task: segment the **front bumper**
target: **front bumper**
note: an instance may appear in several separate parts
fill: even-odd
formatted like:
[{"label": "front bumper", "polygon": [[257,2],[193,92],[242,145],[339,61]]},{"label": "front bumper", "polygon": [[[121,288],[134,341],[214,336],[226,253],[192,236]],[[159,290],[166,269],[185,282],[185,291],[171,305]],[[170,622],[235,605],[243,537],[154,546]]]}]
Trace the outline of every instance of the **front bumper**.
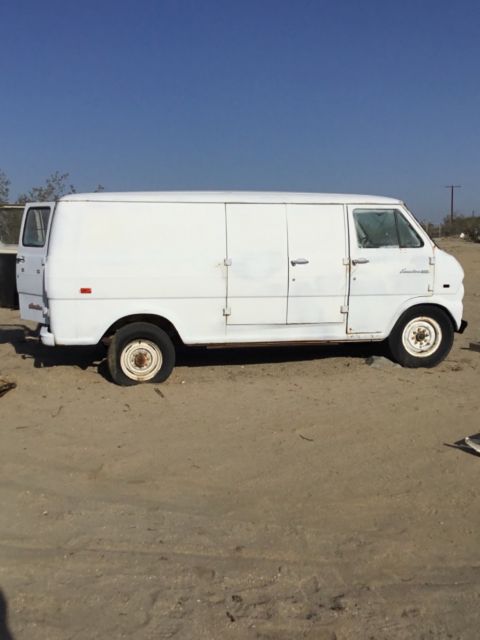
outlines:
[{"label": "front bumper", "polygon": [[55,342],[54,335],[50,332],[48,327],[44,325],[44,326],[41,327],[40,331],[40,335],[41,341],[44,345],[49,346],[55,346]]},{"label": "front bumper", "polygon": [[466,320],[462,319],[459,329],[456,331],[460,334],[462,334],[464,332],[468,325],[468,323]]}]

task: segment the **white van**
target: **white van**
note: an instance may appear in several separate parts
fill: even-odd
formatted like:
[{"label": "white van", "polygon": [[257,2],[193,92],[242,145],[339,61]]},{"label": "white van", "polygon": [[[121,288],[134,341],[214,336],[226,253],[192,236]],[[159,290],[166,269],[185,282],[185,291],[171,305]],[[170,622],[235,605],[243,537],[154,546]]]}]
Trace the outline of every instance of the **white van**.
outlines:
[{"label": "white van", "polygon": [[216,192],[104,193],[66,195],[55,203],[29,203],[25,208],[17,260],[17,281],[22,319],[40,322],[42,342],[47,345],[93,345],[103,340],[109,344],[108,359],[112,379],[121,385],[165,381],[175,365],[175,344],[220,346],[388,340],[393,357],[405,367],[434,366],[450,352],[454,331],[463,332],[463,271],[456,259],[439,249],[400,200],[373,196],[301,193]]}]

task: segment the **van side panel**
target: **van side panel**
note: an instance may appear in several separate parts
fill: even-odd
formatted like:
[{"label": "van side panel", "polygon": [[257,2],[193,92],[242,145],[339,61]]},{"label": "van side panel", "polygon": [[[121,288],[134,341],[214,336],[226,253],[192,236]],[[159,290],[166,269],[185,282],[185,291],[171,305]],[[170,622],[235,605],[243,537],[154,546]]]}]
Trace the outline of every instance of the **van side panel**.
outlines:
[{"label": "van side panel", "polygon": [[46,291],[51,303],[51,328],[58,344],[86,344],[99,339],[113,322],[130,314],[149,313],[166,317],[186,336],[200,333],[222,335],[225,331],[224,308],[226,296],[226,272],[225,209],[223,204],[196,203],[60,202],[57,208],[51,238],[46,279]]},{"label": "van side panel", "polygon": [[162,317],[172,323],[186,344],[219,343],[225,342],[225,319],[222,312],[224,301],[209,298],[181,299],[176,298],[155,300],[151,299],[65,300],[52,300],[50,308],[51,316],[50,329],[57,345],[89,345],[98,343],[110,327],[118,321],[129,316],[145,315]]},{"label": "van side panel", "polygon": [[[352,243],[350,256],[346,255],[340,268],[343,219],[340,199],[332,203],[324,202],[331,214],[340,216],[336,221],[335,245],[325,247],[320,241],[322,252],[331,256],[334,247],[335,277],[315,265],[318,229],[309,236],[307,229],[300,228],[298,238],[287,241],[286,211],[299,203],[261,200],[261,204],[250,200],[235,202],[145,201],[127,201],[125,194],[117,202],[109,201],[113,194],[103,194],[97,199],[83,200],[77,196],[59,201],[55,207],[45,267],[45,284],[48,307],[44,330],[46,344],[95,344],[115,322],[128,316],[142,314],[161,316],[171,321],[186,344],[221,344],[310,341],[353,341],[380,340],[387,337],[401,313],[415,304],[436,304],[448,310],[458,329],[462,318],[463,272],[455,260],[432,246],[433,260],[420,251],[429,266],[396,264],[396,274],[382,267],[373,250],[364,262],[357,259],[358,246]],[[409,288],[417,276],[436,266],[433,292],[426,286],[419,290]],[[354,290],[348,301],[351,325],[348,332],[339,309],[348,287],[348,274]],[[383,278],[389,290],[367,290],[365,280],[371,265],[377,284]],[[408,279],[401,287],[391,285],[393,276]],[[319,207],[315,201],[302,202],[301,206],[313,210]],[[287,293],[292,297],[291,313],[287,324]],[[292,267],[290,260],[298,258],[308,259]],[[363,203],[352,206],[352,197],[345,196],[351,206],[369,207]],[[368,203],[375,208],[381,207],[372,199]],[[230,209],[232,213],[229,228],[226,223]],[[316,301],[310,310],[309,300]]]}]

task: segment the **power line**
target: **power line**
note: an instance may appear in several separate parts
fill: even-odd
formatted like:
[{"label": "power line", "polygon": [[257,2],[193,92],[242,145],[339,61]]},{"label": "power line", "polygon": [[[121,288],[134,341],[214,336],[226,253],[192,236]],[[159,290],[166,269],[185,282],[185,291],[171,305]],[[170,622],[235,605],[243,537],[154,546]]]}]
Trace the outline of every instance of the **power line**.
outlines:
[{"label": "power line", "polygon": [[453,222],[454,212],[454,189],[461,188],[461,185],[448,185],[444,187],[450,189],[451,193],[450,204],[450,222]]}]

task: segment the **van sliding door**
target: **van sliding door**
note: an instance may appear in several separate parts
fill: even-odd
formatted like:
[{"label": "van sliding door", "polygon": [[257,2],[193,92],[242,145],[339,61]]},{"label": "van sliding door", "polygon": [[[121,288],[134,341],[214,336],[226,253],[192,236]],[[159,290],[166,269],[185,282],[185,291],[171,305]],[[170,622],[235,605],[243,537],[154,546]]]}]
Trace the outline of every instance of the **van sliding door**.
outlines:
[{"label": "van sliding door", "polygon": [[344,207],[336,204],[295,204],[287,206],[289,254],[289,279],[288,324],[345,324],[348,280],[348,248]]}]

